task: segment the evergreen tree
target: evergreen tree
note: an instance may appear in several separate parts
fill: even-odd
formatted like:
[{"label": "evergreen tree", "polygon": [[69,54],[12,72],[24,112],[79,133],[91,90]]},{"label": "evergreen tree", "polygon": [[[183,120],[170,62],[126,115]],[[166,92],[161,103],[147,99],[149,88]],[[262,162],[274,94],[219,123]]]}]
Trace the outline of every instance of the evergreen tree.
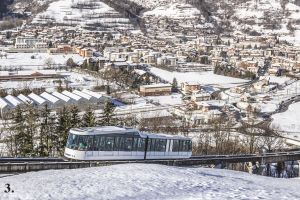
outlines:
[{"label": "evergreen tree", "polygon": [[111,94],[110,86],[108,85],[106,85],[106,94],[109,95]]},{"label": "evergreen tree", "polygon": [[173,92],[177,92],[178,83],[176,78],[173,78],[172,86],[172,90]]},{"label": "evergreen tree", "polygon": [[56,89],[58,93],[59,92],[63,92],[64,88],[63,90],[62,84],[62,80],[60,79],[59,78],[58,83],[59,84]]},{"label": "evergreen tree", "polygon": [[114,114],[113,116],[114,108],[113,103],[111,101],[107,100],[105,103],[104,107],[104,111],[103,118],[101,122],[101,125],[106,126],[114,125],[115,124],[114,121]]},{"label": "evergreen tree", "polygon": [[72,58],[69,58],[66,63],[66,65],[72,69],[74,67],[75,67],[76,64],[75,63]]},{"label": "evergreen tree", "polygon": [[53,131],[55,127],[55,118],[52,114],[51,116],[51,111],[46,104],[45,107],[41,110],[40,117],[41,120],[40,127],[39,143],[37,151],[38,151],[39,156],[50,156],[50,154],[53,154],[52,150],[53,144],[54,142],[52,141],[56,139],[57,138],[53,137]]},{"label": "evergreen tree", "polygon": [[10,137],[9,139],[11,142],[12,150],[13,150],[12,154],[15,156],[20,156],[24,145],[25,145],[24,139],[25,133],[25,122],[23,113],[23,109],[19,106],[18,105],[12,114],[12,125],[10,128],[13,133]]},{"label": "evergreen tree", "polygon": [[82,119],[82,126],[85,127],[92,127],[96,126],[96,119],[95,114],[91,107],[88,107]]},{"label": "evergreen tree", "polygon": [[81,120],[79,115],[79,111],[78,107],[74,105],[75,106],[71,106],[70,108],[71,120],[71,124],[72,128],[77,127],[81,126],[80,125]]},{"label": "evergreen tree", "polygon": [[68,135],[69,130],[72,128],[71,125],[71,118],[69,113],[69,109],[65,106],[58,112],[57,119],[57,125],[54,137],[56,137],[57,138],[55,142],[54,141],[54,146],[57,152],[63,155],[63,153],[64,147],[67,141]]},{"label": "evergreen tree", "polygon": [[38,114],[37,109],[32,106],[33,105],[28,105],[26,109],[25,118],[25,133],[22,138],[23,140],[23,144],[21,150],[21,156],[33,156],[35,155],[34,142],[34,138],[37,134],[38,122]]}]

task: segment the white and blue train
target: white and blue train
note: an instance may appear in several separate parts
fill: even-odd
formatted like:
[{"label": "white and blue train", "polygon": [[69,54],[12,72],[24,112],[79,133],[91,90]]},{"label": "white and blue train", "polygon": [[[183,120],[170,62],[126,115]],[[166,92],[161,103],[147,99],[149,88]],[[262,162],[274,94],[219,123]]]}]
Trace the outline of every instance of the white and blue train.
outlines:
[{"label": "white and blue train", "polygon": [[192,157],[192,143],[191,139],[186,137],[160,134],[151,134],[139,132],[138,130],[134,129],[107,126],[107,127],[74,128],[70,130],[65,150],[64,156],[70,159],[77,160],[129,160],[152,159],[163,159],[186,158]]}]

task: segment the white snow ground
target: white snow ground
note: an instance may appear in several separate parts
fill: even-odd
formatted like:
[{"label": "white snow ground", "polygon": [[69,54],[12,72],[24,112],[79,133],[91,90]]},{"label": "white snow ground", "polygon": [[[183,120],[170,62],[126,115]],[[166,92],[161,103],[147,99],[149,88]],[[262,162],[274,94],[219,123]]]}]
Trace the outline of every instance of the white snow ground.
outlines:
[{"label": "white snow ground", "polygon": [[300,139],[300,101],[289,106],[288,110],[285,112],[276,114],[272,116],[273,120],[272,125],[276,127],[280,127],[278,128],[283,131],[290,132],[287,134],[293,136],[297,136],[297,138],[295,137],[293,138],[296,139]]},{"label": "white snow ground", "polygon": [[171,83],[173,81],[173,77],[177,79],[178,83],[187,82],[197,82],[201,84],[213,85],[217,87],[224,88],[231,87],[243,84],[247,82],[247,80],[235,78],[224,76],[214,74],[212,71],[208,72],[190,72],[186,73],[176,72],[171,72],[161,69],[153,67],[150,69],[152,73],[160,77],[165,79],[169,82]]},{"label": "white snow ground", "polygon": [[252,175],[246,173],[227,170],[223,170],[202,168],[184,168],[158,165],[136,164],[126,164],[122,165],[118,165],[95,168],[68,170],[32,172],[15,176],[0,178],[0,183],[9,183],[14,192],[7,194],[0,191],[0,199],[13,200],[79,200],[132,199],[140,200],[145,199],[149,200],[154,199],[175,200],[216,199],[294,199],[300,199],[300,193],[299,189],[300,183],[300,179],[275,179],[275,178]]},{"label": "white snow ground", "polygon": [[[46,66],[46,62],[48,61],[52,64],[61,65],[65,65],[68,59],[72,58],[75,63],[82,63],[84,59],[84,58],[77,54],[57,55],[51,55],[47,53],[8,53],[6,58],[0,59],[0,65],[2,69],[7,68],[13,68],[22,66],[23,69],[28,70],[33,70],[42,69],[43,66]],[[31,58],[33,55],[34,59]]]}]

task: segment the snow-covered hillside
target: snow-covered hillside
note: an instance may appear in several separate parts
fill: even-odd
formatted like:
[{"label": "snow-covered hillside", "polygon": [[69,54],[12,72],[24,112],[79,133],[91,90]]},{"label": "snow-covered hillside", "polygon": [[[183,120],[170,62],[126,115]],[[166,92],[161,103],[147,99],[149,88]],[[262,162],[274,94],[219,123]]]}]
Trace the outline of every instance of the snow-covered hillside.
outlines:
[{"label": "snow-covered hillside", "polygon": [[46,9],[46,8],[50,2],[54,1],[56,0],[25,0],[27,1],[21,0],[14,0],[12,5],[10,7],[12,12],[13,11],[15,13],[24,14],[24,12],[29,12],[38,13],[42,10]]},{"label": "snow-covered hillside", "polygon": [[240,172],[225,170],[198,168],[186,168],[172,167],[157,165],[135,164],[128,164],[124,165],[119,165],[96,168],[69,170],[33,172],[9,177],[0,178],[0,183],[9,183],[14,193],[7,194],[3,192],[0,193],[0,199],[13,200],[37,200],[41,199],[46,200],[81,200],[86,199],[91,200],[120,199],[134,199],[138,200],[147,199],[147,200],[156,199],[182,200],[203,199],[300,199],[300,194],[299,189],[300,183],[300,179],[276,179],[268,177],[258,176]]},{"label": "snow-covered hillside", "polygon": [[184,1],[182,0],[131,0],[131,1],[148,9],[153,9],[160,6],[164,6],[175,3],[181,3]]},{"label": "snow-covered hillside", "polygon": [[216,3],[215,1],[211,0],[207,0],[207,5],[212,11],[212,15],[215,20],[220,24],[225,22],[229,22],[233,31],[246,31],[254,34],[253,30],[257,33],[267,33],[271,32],[273,33],[288,34],[293,33],[293,29],[297,29],[300,30],[299,21],[300,17],[299,8],[300,7],[296,5],[298,0],[292,0],[288,1],[282,0],[247,0],[243,1],[231,0],[221,0]]},{"label": "snow-covered hillside", "polygon": [[128,19],[123,17],[117,12],[112,8],[98,0],[60,0],[50,4],[47,10],[37,15],[33,21],[33,23],[46,24],[52,23],[56,24],[64,24],[73,26],[76,25],[80,25],[86,27],[98,27],[103,29],[108,28],[129,29],[133,27]]},{"label": "snow-covered hillside", "polygon": [[173,4],[168,4],[159,6],[150,11],[145,12],[144,15],[145,16],[165,17],[174,18],[195,18],[201,14],[199,10],[191,5],[190,4],[176,3],[171,3]]},{"label": "snow-covered hillside", "polygon": [[273,126],[278,127],[279,127],[279,129],[283,131],[290,132],[288,135],[295,139],[300,140],[299,131],[300,133],[300,112],[299,114],[300,106],[300,102],[292,104],[291,104],[286,112],[276,114],[272,116],[274,120],[272,121]]}]

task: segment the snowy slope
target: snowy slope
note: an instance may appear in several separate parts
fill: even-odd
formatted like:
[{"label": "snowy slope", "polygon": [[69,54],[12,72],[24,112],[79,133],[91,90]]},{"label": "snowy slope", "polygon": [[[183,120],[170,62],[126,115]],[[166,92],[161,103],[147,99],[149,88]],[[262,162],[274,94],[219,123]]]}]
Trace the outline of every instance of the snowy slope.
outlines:
[{"label": "snowy slope", "polygon": [[144,15],[145,16],[165,17],[174,18],[195,18],[201,14],[201,12],[196,8],[189,4],[177,3],[171,3],[173,4],[168,4],[160,6],[157,7],[150,11],[145,12]]},{"label": "snowy slope", "polygon": [[247,0],[243,1],[233,0],[221,0],[216,3],[212,0],[207,0],[207,4],[214,8],[212,15],[215,20],[220,24],[221,22],[228,21],[231,25],[232,29],[236,31],[249,31],[247,32],[255,31],[259,33],[271,33],[289,34],[293,32],[288,28],[288,24],[292,24],[293,27],[300,30],[299,23],[295,21],[300,19],[299,8],[296,4],[298,0],[291,0],[287,1],[281,0]]},{"label": "snowy slope", "polygon": [[153,9],[160,6],[164,6],[174,3],[180,3],[184,1],[181,0],[130,0],[133,2],[144,7],[149,9]]},{"label": "snowy slope", "polygon": [[300,183],[300,179],[276,179],[267,177],[252,175],[245,173],[226,170],[195,168],[184,168],[155,165],[137,164],[128,164],[124,165],[119,165],[96,168],[69,170],[33,172],[15,176],[0,178],[0,183],[9,183],[14,191],[14,193],[7,194],[0,192],[0,199],[13,200],[78,200],[133,199],[140,200],[147,199],[147,200],[156,199],[168,200],[219,199],[300,199],[300,194],[299,189]]},{"label": "snowy slope", "polygon": [[[293,138],[296,139],[300,140],[300,134],[299,136],[300,130],[300,102],[297,103],[295,103],[289,106],[288,110],[285,112],[276,114],[272,116],[273,120],[272,125],[276,127],[279,127],[280,130],[288,132],[292,132],[288,134],[291,136],[298,136]],[[294,135],[293,133],[294,131]]]},{"label": "snowy slope", "polygon": [[10,6],[10,7],[13,12],[22,14],[23,12],[27,12],[29,11],[35,13],[40,11],[41,8],[43,10],[46,6],[47,8],[47,4],[56,0],[25,0],[27,1],[21,0],[14,0],[13,5]]},{"label": "snowy slope", "polygon": [[132,28],[129,19],[123,17],[117,12],[112,8],[102,2],[98,0],[60,0],[50,4],[47,10],[37,15],[33,21],[33,23],[45,24],[52,23],[64,24],[74,26],[74,25],[89,26],[111,28],[117,28],[121,29],[128,28]]}]

